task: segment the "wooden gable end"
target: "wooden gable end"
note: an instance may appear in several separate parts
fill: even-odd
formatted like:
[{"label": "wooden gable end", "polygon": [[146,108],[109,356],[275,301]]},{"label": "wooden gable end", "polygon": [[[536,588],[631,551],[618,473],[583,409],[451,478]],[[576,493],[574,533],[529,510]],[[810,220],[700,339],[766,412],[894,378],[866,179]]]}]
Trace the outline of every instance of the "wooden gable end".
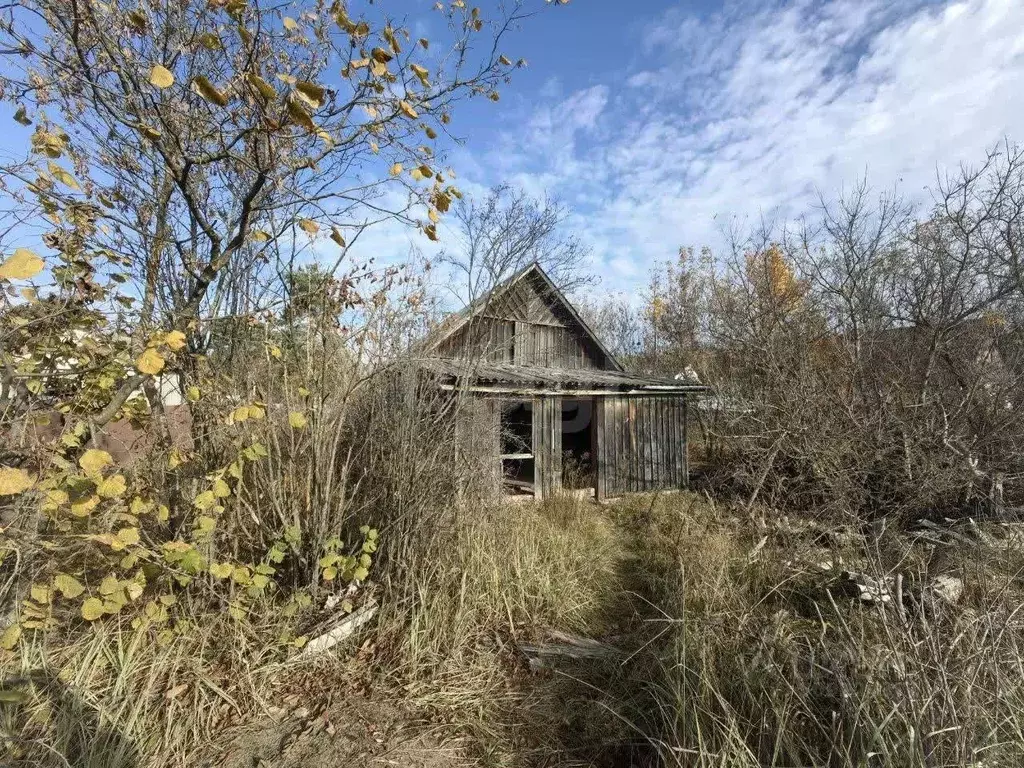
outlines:
[{"label": "wooden gable end", "polygon": [[618,365],[599,345],[585,326],[578,320],[562,295],[536,269],[527,272],[507,287],[491,296],[467,322],[438,346],[437,350],[442,356],[459,357],[472,357],[495,363],[570,369],[619,370]]}]

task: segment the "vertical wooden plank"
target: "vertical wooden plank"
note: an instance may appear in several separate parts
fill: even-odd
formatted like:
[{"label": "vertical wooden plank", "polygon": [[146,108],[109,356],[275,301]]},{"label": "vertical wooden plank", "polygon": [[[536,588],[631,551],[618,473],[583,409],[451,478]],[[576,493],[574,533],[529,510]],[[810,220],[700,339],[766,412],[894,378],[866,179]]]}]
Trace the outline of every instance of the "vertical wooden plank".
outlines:
[{"label": "vertical wooden plank", "polygon": [[639,466],[637,459],[639,455],[639,447],[637,439],[637,425],[636,420],[637,412],[635,400],[627,399],[625,409],[627,413],[626,422],[626,431],[628,444],[625,465],[629,474],[629,491],[640,491],[638,472]]},{"label": "vertical wooden plank", "polygon": [[679,435],[678,425],[680,413],[678,398],[673,397],[670,402],[669,437],[671,445],[669,456],[672,472],[672,486],[676,488],[681,487],[682,483],[680,465]]},{"label": "vertical wooden plank", "polygon": [[682,414],[681,418],[682,428],[682,437],[681,444],[683,457],[682,478],[682,487],[689,488],[689,477],[688,440],[689,428],[688,430],[689,414],[689,400],[685,395],[682,399]]},{"label": "vertical wooden plank", "polygon": [[592,418],[592,449],[595,484],[595,497],[596,501],[602,501],[607,497],[606,458],[605,454],[604,423],[604,398],[595,397],[593,401]]},{"label": "vertical wooden plank", "polygon": [[665,478],[665,397],[653,397],[651,401],[651,436],[652,446],[651,453],[654,458],[654,487],[659,488],[668,487]]},{"label": "vertical wooden plank", "polygon": [[637,397],[632,403],[636,458],[636,491],[641,492],[645,491],[647,482],[646,461],[646,445],[644,425],[644,401]]},{"label": "vertical wooden plank", "polygon": [[623,463],[626,425],[625,421],[624,404],[621,398],[615,396],[612,405],[615,421],[614,430],[615,458],[614,456],[616,493],[620,494],[629,488]]},{"label": "vertical wooden plank", "polygon": [[535,476],[534,481],[536,498],[544,498],[561,488],[562,480],[561,397],[534,397],[533,402],[533,425],[532,429]]}]

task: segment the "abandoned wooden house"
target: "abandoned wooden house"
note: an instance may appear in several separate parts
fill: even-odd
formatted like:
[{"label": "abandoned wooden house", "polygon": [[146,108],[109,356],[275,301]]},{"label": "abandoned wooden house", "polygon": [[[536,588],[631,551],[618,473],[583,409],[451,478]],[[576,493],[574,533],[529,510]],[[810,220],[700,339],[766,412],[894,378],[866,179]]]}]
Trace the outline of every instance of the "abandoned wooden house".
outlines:
[{"label": "abandoned wooden house", "polygon": [[422,365],[436,376],[443,388],[465,392],[483,416],[484,430],[474,426],[476,444],[493,458],[494,478],[506,490],[542,497],[565,487],[602,499],[630,492],[683,488],[689,483],[687,399],[707,389],[691,381],[650,378],[627,373],[538,264],[533,263],[445,322],[427,338]]}]

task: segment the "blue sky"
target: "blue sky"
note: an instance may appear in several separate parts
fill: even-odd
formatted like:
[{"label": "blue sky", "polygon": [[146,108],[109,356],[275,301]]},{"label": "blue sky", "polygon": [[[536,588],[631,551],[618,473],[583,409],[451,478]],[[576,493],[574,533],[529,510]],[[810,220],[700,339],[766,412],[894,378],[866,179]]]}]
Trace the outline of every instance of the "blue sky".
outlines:
[{"label": "blue sky", "polygon": [[[448,147],[447,158],[465,191],[479,194],[498,182],[516,185],[537,196],[551,195],[571,209],[570,227],[593,249],[589,268],[610,289],[629,292],[646,283],[653,263],[672,257],[680,245],[723,247],[725,227],[752,228],[762,217],[787,222],[814,212],[820,194],[829,199],[864,176],[878,189],[893,189],[924,204],[939,172],[978,161],[1004,137],[1022,141],[1024,133],[1024,0],[576,0],[555,8],[540,0],[523,0],[539,12],[501,46],[507,56],[528,59],[495,103],[480,97],[459,106],[450,126],[466,143]],[[353,259],[402,260],[413,246],[427,253],[454,244],[454,234],[442,220],[439,246],[405,227],[384,225],[365,235],[350,249]],[[406,20],[414,36],[438,37],[440,17],[431,11],[434,0],[379,0],[373,7]],[[20,148],[14,127],[0,142],[4,153]],[[486,18],[497,0],[478,0]],[[350,0],[356,16],[366,0]]]},{"label": "blue sky", "polygon": [[[865,176],[877,190],[897,188],[907,197],[925,203],[938,172],[981,159],[1002,137],[1024,138],[1024,3],[1019,0],[774,0],[715,3],[660,0],[573,0],[569,5],[545,11],[509,40],[508,54],[528,58],[530,67],[517,75],[498,103],[474,102],[455,115],[455,128],[468,142],[450,151],[450,160],[471,192],[502,181],[518,185],[536,195],[551,194],[573,209],[572,226],[593,247],[592,269],[613,289],[643,284],[654,261],[672,257],[679,245],[722,247],[725,225],[753,226],[763,217],[789,221],[814,211],[820,193],[829,199]],[[382,231],[361,244],[367,248],[400,249],[403,233]]]}]

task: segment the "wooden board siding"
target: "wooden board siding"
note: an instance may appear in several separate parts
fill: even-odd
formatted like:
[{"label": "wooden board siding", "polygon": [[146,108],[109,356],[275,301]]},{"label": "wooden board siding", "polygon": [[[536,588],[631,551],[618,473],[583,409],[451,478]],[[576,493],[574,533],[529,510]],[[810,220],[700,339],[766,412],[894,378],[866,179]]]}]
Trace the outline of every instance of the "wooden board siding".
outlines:
[{"label": "wooden board siding", "polygon": [[587,346],[569,328],[515,321],[515,348],[514,363],[520,365],[539,366],[574,370],[579,369],[598,369],[598,363]]},{"label": "wooden board siding", "polygon": [[538,397],[533,399],[533,420],[532,427],[534,466],[535,498],[543,498],[562,487],[562,462],[561,397]]},{"label": "wooden board siding", "polygon": [[609,396],[595,399],[597,473],[597,495],[599,499],[626,493],[685,487],[688,483],[687,442],[687,405],[685,397],[656,396],[646,397]]},{"label": "wooden board siding", "polygon": [[459,457],[459,464],[469,470],[469,478],[465,486],[486,497],[497,496],[501,490],[502,478],[500,456],[500,402],[484,398],[468,398],[460,403],[460,412],[457,416],[457,441],[464,454]]},{"label": "wooden board siding", "polygon": [[514,338],[516,331],[515,321],[488,317],[477,317],[438,346],[438,353],[445,357],[476,359],[491,363],[512,363]]},{"label": "wooden board siding", "polygon": [[570,369],[617,370],[615,365],[550,291],[540,279],[527,276],[488,303],[479,314],[437,346],[436,351],[444,357],[480,360],[493,363],[508,363]]}]

